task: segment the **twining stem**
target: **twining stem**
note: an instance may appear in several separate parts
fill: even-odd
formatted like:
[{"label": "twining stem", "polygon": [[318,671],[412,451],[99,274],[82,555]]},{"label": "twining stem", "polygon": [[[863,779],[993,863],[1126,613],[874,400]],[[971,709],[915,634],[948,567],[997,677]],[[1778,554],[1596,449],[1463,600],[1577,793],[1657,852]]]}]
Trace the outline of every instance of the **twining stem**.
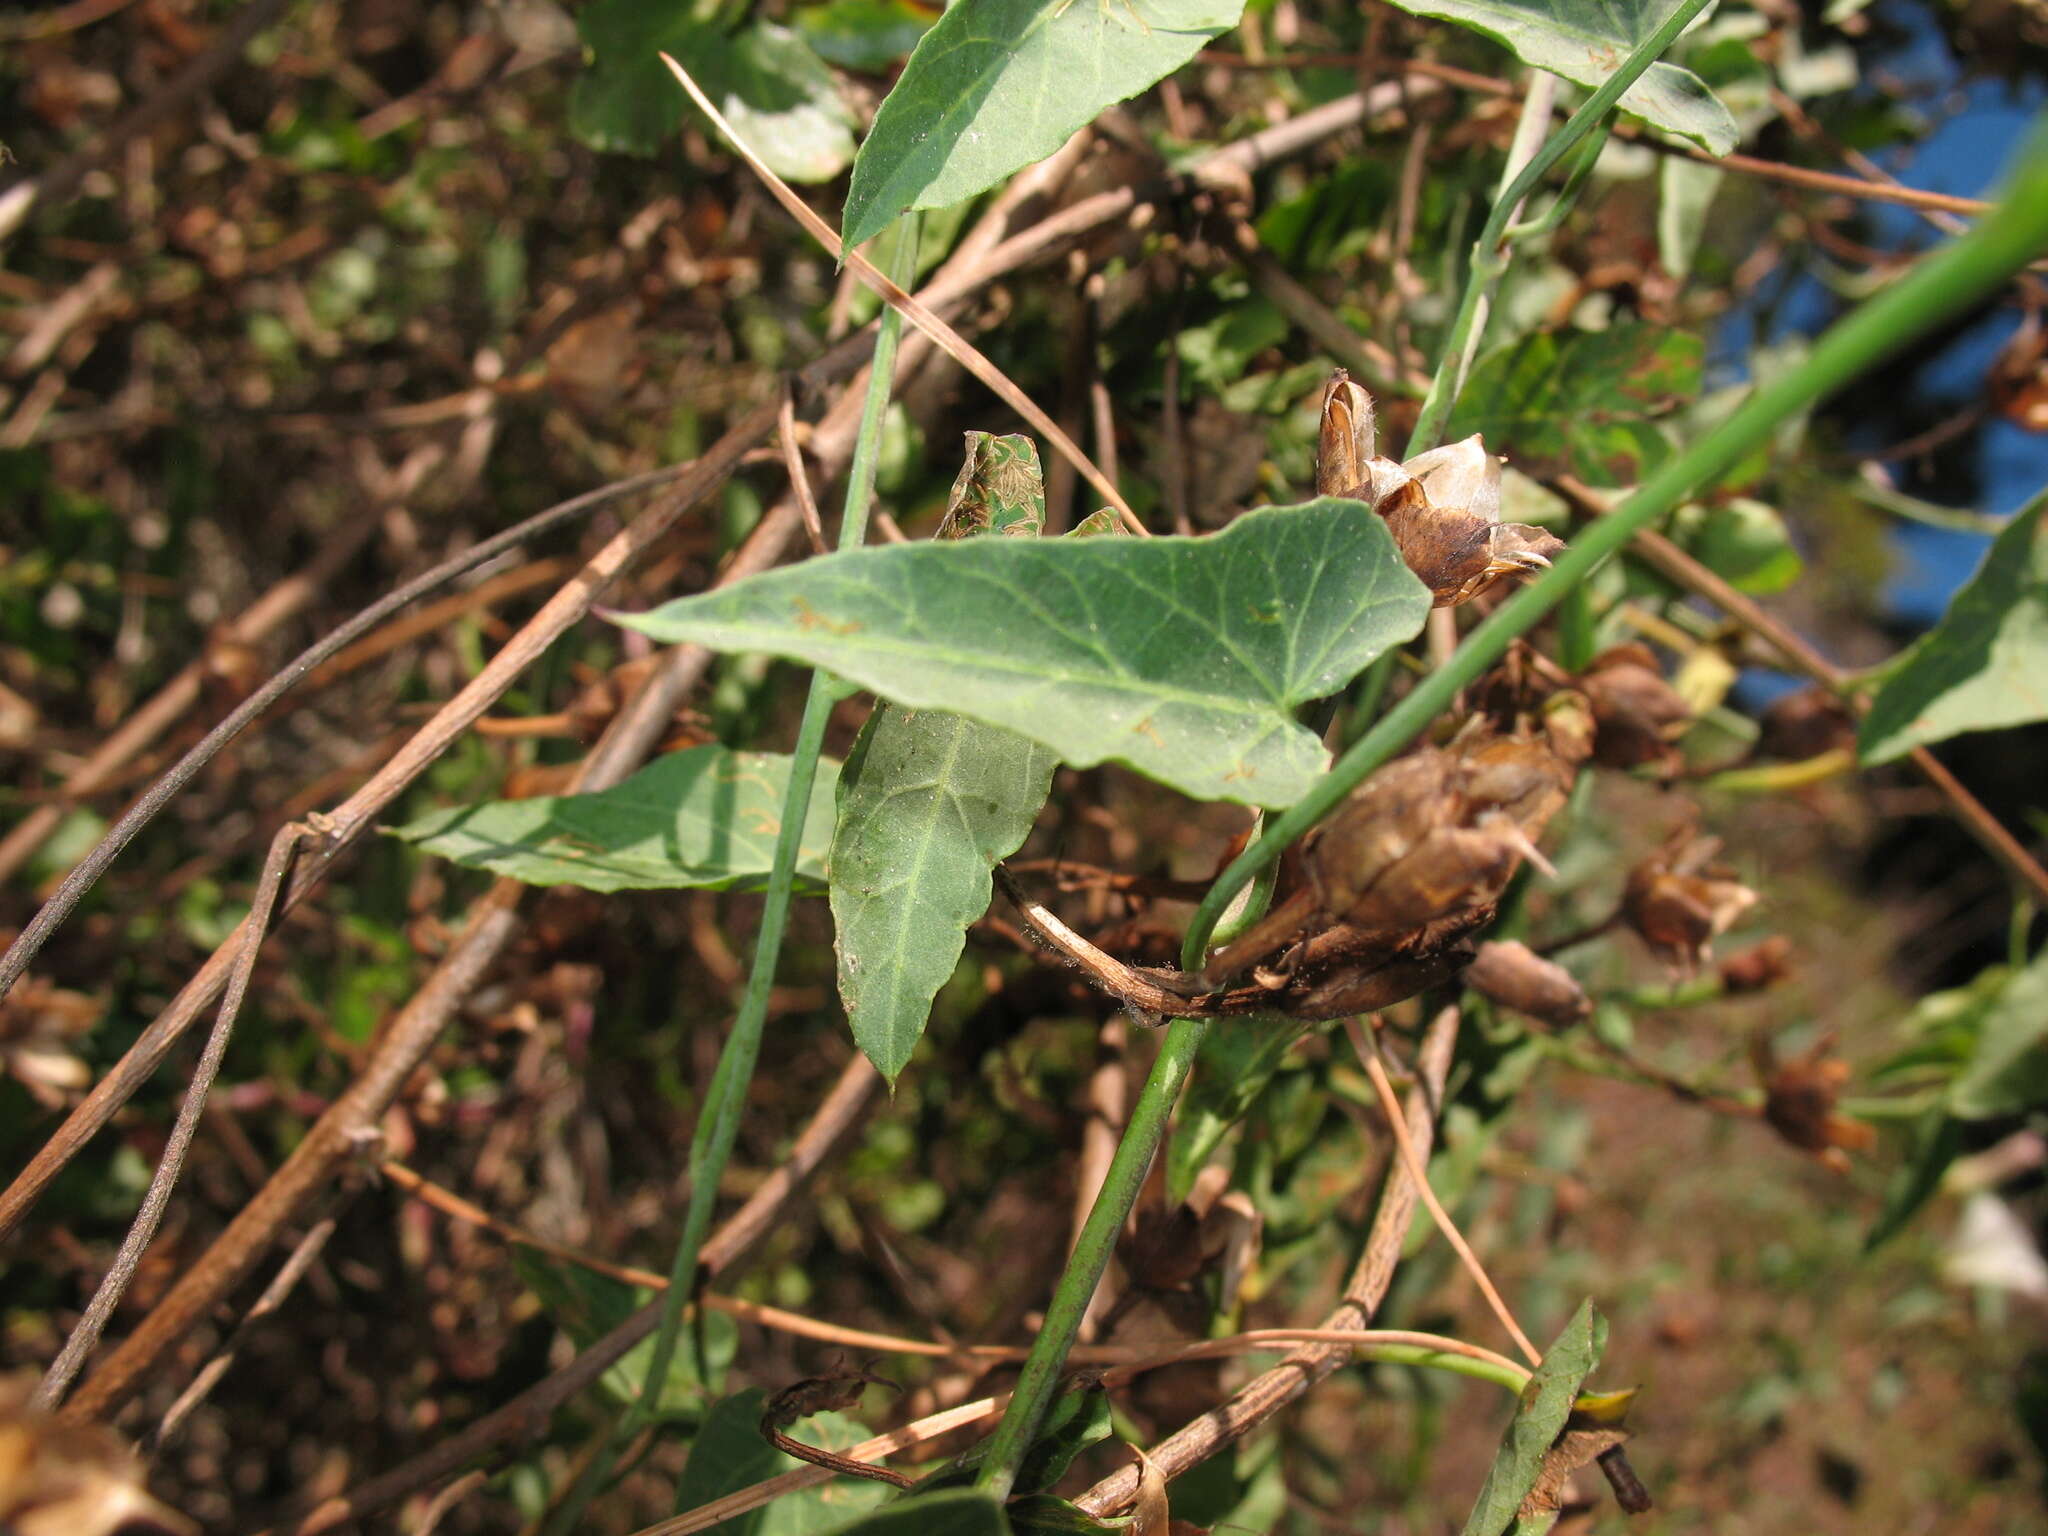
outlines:
[{"label": "twining stem", "polygon": [[1138,1094],[1099,1193],[1076,1242],[1021,1373],[1008,1408],[985,1457],[975,1484],[999,1499],[1007,1497],[1042,1422],[1097,1285],[1113,1253],[1117,1236],[1137,1197],[1163,1137],[1169,1117],[1208,1028],[1208,1020],[1180,1018],[1170,1024],[1149,1076]]},{"label": "twining stem", "polygon": [[1199,904],[1184,944],[1183,969],[1199,967],[1216,922],[1238,890],[1341,802],[1363,779],[1425,728],[1468,686],[1602,562],[1699,488],[1769,441],[1778,424],[1847,384],[1882,359],[1976,303],[2048,249],[2048,132],[2037,132],[2015,170],[2006,199],[1973,230],[1855,309],[1821,336],[1803,363],[1754,392],[1721,427],[1675,456],[1609,516],[1582,530],[1548,572],[1516,593],[1468,635],[1449,663],[1428,675],[1349,750],[1301,801],[1268,824],[1260,839],[1234,860]]},{"label": "twining stem", "polygon": [[1605,117],[1622,95],[1687,27],[1709,0],[1682,0],[1671,14],[1542,146],[1498,194],[1475,246],[1460,304],[1440,355],[1440,363],[1404,456],[1411,457],[1437,445],[1457,396],[1487,296],[1506,265],[1505,241],[1515,212],[1548,171]]},{"label": "twining stem", "polygon": [[[573,1531],[594,1493],[608,1476],[617,1449],[657,1417],[726,1163],[730,1156],[764,1033],[770,994],[787,925],[800,843],[826,726],[840,687],[829,675],[814,671],[796,739],[753,960],[737,1014],[717,1062],[693,1134],[689,1163],[689,1201],[669,1271],[669,1282],[641,1393],[586,1476],[558,1508],[550,1532]],[[864,542],[885,413],[891,390],[903,316],[890,306],[882,312],[835,548],[854,549]],[[889,274],[899,286],[913,280],[918,239],[918,214],[905,215]]]}]

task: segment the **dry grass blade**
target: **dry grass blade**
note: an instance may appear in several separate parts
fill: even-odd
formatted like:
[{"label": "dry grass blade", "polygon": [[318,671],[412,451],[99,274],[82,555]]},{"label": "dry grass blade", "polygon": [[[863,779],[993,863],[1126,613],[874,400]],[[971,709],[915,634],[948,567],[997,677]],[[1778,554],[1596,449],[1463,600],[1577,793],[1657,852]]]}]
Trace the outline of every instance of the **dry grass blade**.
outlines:
[{"label": "dry grass blade", "polygon": [[1404,1125],[1401,1107],[1368,1027],[1354,1017],[1346,1020],[1346,1030],[1372,1082],[1402,1162],[1438,1228],[1456,1253],[1500,1322],[1532,1366],[1540,1363],[1541,1354],[1517,1323],[1484,1268],[1428,1184],[1426,1168]]},{"label": "dry grass blade", "polygon": [[[1110,503],[1130,531],[1141,536],[1149,533],[1112,482],[1062,429],[997,367],[923,303],[897,285],[857,251],[846,254],[846,263],[869,287],[953,358],[988,386],[1030,424]],[[660,56],[699,109],[706,114],[785,209],[829,252],[838,254],[839,235],[786,185],[751,149],[677,61],[665,53]]]}]

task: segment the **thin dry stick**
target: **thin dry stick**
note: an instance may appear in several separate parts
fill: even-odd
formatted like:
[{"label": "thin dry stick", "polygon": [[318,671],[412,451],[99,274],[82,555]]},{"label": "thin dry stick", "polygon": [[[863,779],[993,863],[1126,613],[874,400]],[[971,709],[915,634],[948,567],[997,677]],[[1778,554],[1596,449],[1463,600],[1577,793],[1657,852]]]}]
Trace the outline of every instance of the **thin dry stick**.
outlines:
[{"label": "thin dry stick", "polygon": [[[350,1158],[360,1135],[374,1127],[445,1026],[447,1020],[517,930],[514,911],[526,888],[519,882],[500,878],[472,910],[472,919],[420,991],[400,1010],[355,1081],[329,1106],[284,1164],[92,1377],[66,1411],[74,1418],[109,1417],[134,1390],[157,1359],[247,1275],[294,1215]],[[662,678],[690,660],[685,647],[652,677],[584,762],[573,788],[590,791],[621,781],[655,744],[674,708]],[[732,564],[720,579],[721,585],[774,562],[797,521],[793,512],[763,519]],[[643,526],[651,511],[606,547],[610,550]],[[331,827],[342,822],[340,810],[322,824]],[[665,707],[648,707],[650,697]]]},{"label": "thin dry stick", "polygon": [[[671,484],[695,465],[692,461],[619,482],[562,502],[440,563],[368,607],[309,647],[216,725],[122,815],[82,861],[78,863],[0,959],[0,996],[8,990],[47,939],[134,836],[236,736],[302,680],[321,681],[326,666],[340,663],[355,641],[379,628],[393,614],[466,572],[531,539],[637,493]],[[118,737],[137,728],[141,711],[88,761],[106,760],[111,770],[170,722],[152,727],[148,736],[116,746]],[[301,580],[316,592],[330,574],[315,567],[272,590],[265,602]],[[0,1237],[19,1215],[0,1197]],[[376,518],[354,520],[365,535],[376,527]],[[175,679],[145,710],[152,710],[177,685]],[[90,793],[91,785],[79,790],[67,782],[66,793]],[[27,821],[7,841],[27,836]],[[202,662],[188,669],[199,679]],[[242,617],[251,620],[261,603]]]},{"label": "thin dry stick", "polygon": [[[105,788],[126,766],[200,701],[208,674],[204,656],[184,667],[133,713],[68,774],[53,800],[38,807],[0,839],[0,883],[10,879],[58,827],[72,804]],[[259,643],[322,594],[342,568],[377,530],[376,518],[352,518],[306,568],[280,580],[226,626],[226,638],[243,646]],[[19,970],[12,963],[17,942],[0,968],[0,996],[5,994]]]},{"label": "thin dry stick", "polygon": [[[1119,1366],[1135,1372],[1193,1360],[1260,1352],[1277,1345],[1310,1342],[1416,1345],[1470,1358],[1516,1373],[1523,1368],[1495,1351],[1439,1335],[1405,1330],[1360,1331],[1284,1328],[1248,1330],[1218,1339],[1194,1341],[1168,1349],[1115,1345],[1078,1347],[1071,1358],[1078,1365]],[[956,1343],[886,1334],[818,1320],[780,1308],[706,1291],[697,1298],[708,1308],[773,1331],[879,1353],[998,1362],[1023,1360],[1029,1346]],[[486,1230],[504,1240],[625,1283],[666,1290],[669,1278],[656,1272],[615,1263],[536,1235],[495,1216],[402,1164],[385,1161],[381,1174],[408,1194],[444,1214]]]},{"label": "thin dry stick", "polygon": [[780,400],[777,419],[778,443],[791,486],[799,506],[805,531],[813,552],[822,555],[829,552],[819,509],[811,488],[796,433],[794,392],[785,381]]},{"label": "thin dry stick", "polygon": [[476,1470],[457,1478],[438,1491],[428,1503],[413,1531],[411,1536],[430,1536],[445,1515],[463,1499],[483,1485],[488,1479],[484,1472]]},{"label": "thin dry stick", "polygon": [[266,858],[246,926],[246,934],[217,1015],[146,1193],[108,1271],[69,1337],[31,1396],[30,1407],[45,1414],[53,1410],[100,1339],[107,1322],[120,1301],[160,1223],[221,1064],[258,957],[262,937],[275,910],[283,883],[308,829],[294,823],[279,831]]},{"label": "thin dry stick", "polygon": [[[287,912],[309,893],[343,850],[441,752],[446,750],[559,635],[584,617],[613,578],[699,498],[721,482],[752,442],[772,428],[776,406],[770,401],[751,412],[672,481],[669,492],[603,547],[532,619],[359,790],[327,819],[330,832],[318,849],[305,856],[280,906]],[[169,1049],[220,991],[242,940],[240,925],[51,1137],[0,1198],[0,1238],[12,1230],[59,1171],[151,1074]],[[62,920],[62,910],[45,920],[67,893],[73,905],[84,890],[73,885],[87,870],[83,863],[10,950],[9,961]],[[154,789],[130,814],[161,804],[175,789],[160,795]]]},{"label": "thin dry stick", "polygon": [[[558,1409],[581,1393],[659,1325],[663,1306],[657,1298],[581,1353],[567,1365],[417,1457],[343,1495],[325,1501],[288,1528],[289,1536],[311,1536],[383,1509],[459,1471],[500,1444],[541,1434]],[[864,1055],[855,1054],[793,1145],[788,1158],[705,1244],[701,1257],[707,1274],[715,1276],[736,1264],[764,1236],[785,1206],[851,1130],[880,1087],[881,1077]]]},{"label": "thin dry stick", "polygon": [[[1245,1436],[1347,1362],[1349,1352],[1334,1346],[1306,1346],[1149,1450],[1148,1455],[1170,1481]],[[1409,1230],[1416,1200],[1416,1182],[1401,1164],[1389,1170],[1368,1239],[1337,1306],[1325,1321],[1326,1328],[1346,1332],[1362,1331],[1384,1298]],[[1411,1094],[1405,1118],[1410,1141],[1425,1158],[1433,1140],[1435,1119],[1456,1041],[1460,1012],[1455,1007],[1443,1009],[1429,1027],[1417,1058],[1418,1086]],[[1101,1519],[1127,1506],[1137,1494],[1138,1469],[1126,1468],[1106,1476],[1075,1501],[1087,1513]]]},{"label": "thin dry stick", "polygon": [[[1724,613],[1765,640],[1798,670],[1858,708],[1867,707],[1867,700],[1848,691],[1849,677],[1793,631],[1662,535],[1649,530],[1638,533],[1630,546],[1669,579],[1720,607]],[[2036,902],[2048,902],[2048,869],[1925,747],[1915,747],[1909,755],[1915,769],[1940,792],[1966,830],[2034,895]],[[1581,509],[1603,516],[1612,508],[1607,496],[1569,477],[1560,477],[1553,483]]]},{"label": "thin dry stick", "polygon": [[[1116,487],[1073,440],[1007,376],[920,300],[902,289],[857,251],[845,252],[845,263],[874,291],[932,339],[943,351],[981,380],[1037,430],[1114,507],[1130,530],[1142,536],[1148,532]],[[701,111],[707,115],[782,206],[831,254],[839,255],[838,233],[799,197],[753,151],[681,66],[665,52],[661,57]]]},{"label": "thin dry stick", "polygon": [[334,1217],[327,1217],[314,1224],[293,1250],[227,1340],[170,1407],[148,1440],[151,1455],[182,1427],[184,1420],[206,1397],[230,1367],[254,1326],[263,1318],[279,1309],[322,1251],[337,1226]]},{"label": "thin dry stick", "polygon": [[[1736,154],[1717,156],[1686,143],[1678,143],[1643,134],[1634,124],[1622,123],[1616,129],[1619,136],[1640,142],[1659,153],[1682,158],[1760,179],[1863,200],[1891,203],[1919,210],[1966,215],[1987,213],[1994,204],[1982,200],[1911,188],[1888,182],[1833,173]],[[1255,61],[1218,51],[1205,50],[1198,56],[1203,63],[1241,69],[1321,67],[1352,68],[1363,62],[1363,56],[1342,54],[1288,54]],[[1508,81],[1426,59],[1405,59],[1401,66],[1410,73],[1488,95],[1507,97],[1516,94],[1516,87]]]},{"label": "thin dry stick", "polygon": [[282,12],[290,0],[252,0],[225,27],[217,40],[120,120],[39,177],[24,180],[0,195],[0,242],[12,235],[36,205],[66,198],[80,186],[87,175],[127,141],[151,129],[214,80],[239,57],[244,47]]},{"label": "thin dry stick", "polygon": [[1542,1356],[1518,1324],[1484,1268],[1428,1184],[1426,1167],[1406,1133],[1401,1107],[1370,1031],[1355,1016],[1344,1021],[1347,1033],[1370,1078],[1401,1159],[1422,1200],[1443,1237],[1450,1244],[1499,1321],[1532,1366],[1539,1364]]},{"label": "thin dry stick", "polygon": [[[638,1531],[633,1536],[692,1536],[788,1494],[831,1481],[835,1473],[822,1467],[807,1466],[750,1487]],[[1008,1404],[1008,1394],[959,1405],[853,1446],[843,1454],[850,1460],[873,1462],[934,1439],[958,1429],[994,1418]]]}]

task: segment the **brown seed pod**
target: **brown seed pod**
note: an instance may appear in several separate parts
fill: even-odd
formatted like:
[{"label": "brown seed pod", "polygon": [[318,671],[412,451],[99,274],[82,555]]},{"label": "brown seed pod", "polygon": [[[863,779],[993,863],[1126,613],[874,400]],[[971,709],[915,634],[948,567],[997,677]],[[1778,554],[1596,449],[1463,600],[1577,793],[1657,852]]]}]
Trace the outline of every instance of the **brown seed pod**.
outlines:
[{"label": "brown seed pod", "polygon": [[1825,689],[1815,686],[1788,693],[1771,704],[1759,718],[1759,733],[1753,755],[1800,763],[1833,750],[1855,748],[1856,725],[1843,704]]},{"label": "brown seed pod", "polygon": [[1756,943],[1724,958],[1717,967],[1724,993],[1737,995],[1765,990],[1791,974],[1793,953],[1790,941],[1781,935],[1771,935]]},{"label": "brown seed pod", "polygon": [[1653,654],[1645,646],[1631,643],[1613,648],[1595,658],[1579,681],[1597,723],[1593,758],[1604,766],[1624,769],[1652,765],[1668,769],[1677,766],[1675,742],[1691,722],[1691,710],[1664,679]]},{"label": "brown seed pod", "polygon": [[1590,1015],[1592,1004],[1579,984],[1562,966],[1539,956],[1519,941],[1490,941],[1481,945],[1473,963],[1465,970],[1464,984],[1499,1004],[1547,1023],[1566,1027]]}]

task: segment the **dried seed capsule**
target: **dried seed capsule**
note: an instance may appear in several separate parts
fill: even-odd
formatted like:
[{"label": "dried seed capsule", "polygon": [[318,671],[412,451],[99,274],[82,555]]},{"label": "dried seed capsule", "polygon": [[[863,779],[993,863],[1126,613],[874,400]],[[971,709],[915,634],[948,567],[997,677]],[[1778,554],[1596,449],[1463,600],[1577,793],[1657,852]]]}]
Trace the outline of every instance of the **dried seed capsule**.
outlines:
[{"label": "dried seed capsule", "polygon": [[1574,977],[1557,963],[1543,958],[1518,941],[1492,941],[1482,944],[1472,965],[1464,971],[1464,984],[1496,1002],[1537,1019],[1559,1026],[1574,1024],[1591,1013],[1591,1003]]},{"label": "dried seed capsule", "polygon": [[1470,600],[1508,576],[1542,571],[1563,548],[1562,540],[1532,526],[1500,523],[1500,464],[1475,436],[1418,456],[1400,467],[1376,460],[1373,485],[1375,509],[1385,518],[1407,565],[1431,590],[1436,607],[1452,606]]},{"label": "dried seed capsule", "polygon": [[1674,743],[1690,723],[1691,711],[1663,677],[1653,654],[1641,644],[1628,644],[1611,649],[1595,659],[1578,682],[1591,706],[1597,729],[1594,746],[1594,759],[1607,767],[1626,768],[1650,765],[1672,766],[1677,762]]}]

